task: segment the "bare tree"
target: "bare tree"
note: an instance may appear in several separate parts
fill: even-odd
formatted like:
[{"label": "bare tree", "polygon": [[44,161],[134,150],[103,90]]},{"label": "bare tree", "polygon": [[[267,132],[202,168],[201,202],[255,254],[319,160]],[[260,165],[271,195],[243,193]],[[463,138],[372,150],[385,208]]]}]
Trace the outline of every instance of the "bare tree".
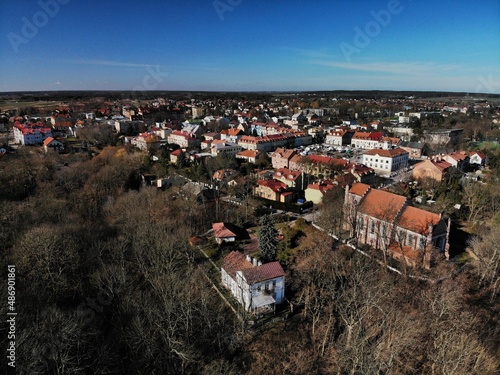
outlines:
[{"label": "bare tree", "polygon": [[496,296],[498,287],[500,286],[500,249],[499,245],[500,241],[500,229],[498,226],[494,226],[489,233],[485,234],[482,238],[477,236],[472,238],[469,243],[470,249],[475,255],[477,259],[474,269],[479,278],[478,282],[480,286],[485,286],[491,290],[491,296],[492,300]]}]

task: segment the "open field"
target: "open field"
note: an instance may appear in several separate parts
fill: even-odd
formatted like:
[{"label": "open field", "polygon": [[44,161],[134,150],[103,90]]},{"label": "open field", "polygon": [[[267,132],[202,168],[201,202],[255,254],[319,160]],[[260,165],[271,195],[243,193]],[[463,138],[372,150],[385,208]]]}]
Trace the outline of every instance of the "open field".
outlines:
[{"label": "open field", "polygon": [[59,107],[65,105],[59,101],[22,101],[8,100],[6,101],[0,101],[0,111],[6,111],[24,107],[32,107],[36,108],[45,107],[43,108],[50,107]]}]

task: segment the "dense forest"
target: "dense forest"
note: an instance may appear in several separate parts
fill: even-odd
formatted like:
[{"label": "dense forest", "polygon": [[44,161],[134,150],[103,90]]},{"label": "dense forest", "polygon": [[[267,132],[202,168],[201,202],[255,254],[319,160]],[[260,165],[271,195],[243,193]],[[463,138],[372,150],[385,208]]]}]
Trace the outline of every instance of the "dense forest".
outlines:
[{"label": "dense forest", "polygon": [[[196,261],[188,239],[209,229],[217,214],[211,205],[198,203],[193,197],[176,194],[175,189],[160,190],[141,185],[141,173],[147,172],[149,162],[143,154],[117,147],[106,147],[98,156],[45,154],[27,148],[4,156],[0,161],[0,244],[5,276],[8,264],[16,265],[16,369],[18,374],[441,374],[494,374],[499,372],[500,305],[496,291],[498,268],[467,266],[438,282],[419,281],[390,272],[319,231],[304,229],[294,235],[295,247],[282,261],[287,274],[287,297],[290,302],[288,320],[249,328],[236,317],[207,281]],[[497,224],[474,245],[479,252],[498,249],[499,229]],[[7,283],[2,283],[1,315],[7,315]],[[8,326],[4,318],[1,328],[2,343],[6,347]],[[230,220],[234,210],[227,209],[226,215]]]}]

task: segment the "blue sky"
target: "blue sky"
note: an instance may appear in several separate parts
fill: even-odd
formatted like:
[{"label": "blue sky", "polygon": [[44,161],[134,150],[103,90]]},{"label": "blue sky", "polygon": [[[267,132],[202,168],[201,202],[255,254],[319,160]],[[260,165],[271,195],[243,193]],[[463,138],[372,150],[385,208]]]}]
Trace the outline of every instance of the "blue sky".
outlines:
[{"label": "blue sky", "polygon": [[199,0],[128,1],[62,0],[18,1],[0,0],[0,91],[45,90],[204,90],[221,91],[382,89],[387,90],[425,90],[500,93],[500,4],[498,0],[465,1],[391,0],[387,1],[343,0],[316,1],[272,0]]}]

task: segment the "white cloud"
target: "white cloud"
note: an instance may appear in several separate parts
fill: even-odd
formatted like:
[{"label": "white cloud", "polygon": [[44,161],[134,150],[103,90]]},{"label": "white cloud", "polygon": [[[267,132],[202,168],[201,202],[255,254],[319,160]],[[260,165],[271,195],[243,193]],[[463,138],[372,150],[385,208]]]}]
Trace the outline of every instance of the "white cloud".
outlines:
[{"label": "white cloud", "polygon": [[74,64],[95,65],[103,66],[126,67],[140,68],[157,67],[167,67],[158,64],[154,64],[134,63],[117,61],[109,60],[102,60],[80,59],[71,59],[69,60],[63,60],[64,63]]}]

